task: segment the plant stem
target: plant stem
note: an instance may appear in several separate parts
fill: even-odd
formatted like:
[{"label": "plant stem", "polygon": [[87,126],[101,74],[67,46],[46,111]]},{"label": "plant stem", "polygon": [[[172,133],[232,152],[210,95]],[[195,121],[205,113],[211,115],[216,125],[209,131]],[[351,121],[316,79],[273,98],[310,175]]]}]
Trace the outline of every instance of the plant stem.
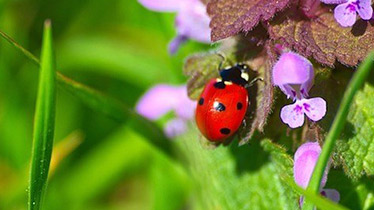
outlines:
[{"label": "plant stem", "polygon": [[[346,90],[336,116],[331,127],[324,144],[319,158],[316,165],[310,181],[308,187],[312,192],[319,193],[320,185],[324,171],[327,165],[332,152],[336,141],[339,136],[345,125],[347,116],[354,97],[356,93],[363,85],[370,72],[374,67],[374,52],[371,52],[365,60],[360,66],[357,71],[354,75]],[[312,210],[313,206],[310,202],[306,202],[303,206],[303,210]]]}]

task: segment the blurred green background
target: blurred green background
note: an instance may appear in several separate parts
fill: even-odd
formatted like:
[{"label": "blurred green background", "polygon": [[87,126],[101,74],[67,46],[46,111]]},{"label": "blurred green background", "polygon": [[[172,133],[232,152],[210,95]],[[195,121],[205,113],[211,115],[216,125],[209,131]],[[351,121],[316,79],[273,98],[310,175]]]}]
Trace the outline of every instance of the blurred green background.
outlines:
[{"label": "blurred green background", "polygon": [[[128,116],[120,123],[89,107],[80,100],[62,88],[57,88],[55,144],[53,155],[58,158],[52,160],[49,182],[44,202],[44,209],[52,210],[149,209],[171,210],[188,209],[298,209],[298,195],[279,178],[284,167],[279,167],[279,162],[287,163],[288,171],[292,170],[292,159],[288,156],[281,156],[280,149],[269,141],[253,138],[249,144],[238,148],[238,142],[212,150],[200,143],[201,138],[194,125],[190,125],[189,132],[176,140],[158,139],[162,141],[168,141],[173,151],[171,156],[167,156],[153,145],[147,137],[154,134],[152,130],[134,126],[132,117]],[[43,23],[49,17],[52,21],[58,70],[72,78],[119,100],[132,109],[141,95],[149,88],[157,83],[182,84],[187,81],[182,72],[183,61],[189,54],[209,50],[216,47],[189,41],[181,47],[176,55],[170,56],[167,51],[168,42],[175,36],[174,23],[175,14],[157,13],[145,9],[135,0],[56,1],[48,0],[0,0],[0,29],[8,34],[39,58],[41,46]],[[27,208],[27,189],[31,152],[33,121],[38,82],[38,67],[2,38],[0,44],[0,210],[22,210]],[[374,209],[374,189],[371,178],[363,178],[355,182],[347,178],[340,168],[331,170],[327,186],[340,192],[341,204],[352,209]],[[288,147],[287,152],[292,155],[297,144],[285,133],[272,140]],[[156,122],[161,131],[165,119]]]},{"label": "blurred green background", "polygon": [[[58,70],[70,77],[119,99],[132,108],[139,98],[148,88],[157,83],[180,84],[185,83],[186,79],[182,73],[183,59],[193,52],[208,49],[208,46],[190,41],[184,45],[175,56],[170,56],[167,51],[167,44],[175,36],[174,23],[175,14],[168,14],[152,12],[144,8],[134,0],[94,0],[66,0],[62,1],[42,0],[1,0],[0,5],[0,30],[6,32],[24,47],[39,57],[42,37],[43,21],[49,17],[52,21]],[[181,168],[148,143],[140,133],[147,130],[135,130],[123,123],[119,123],[89,108],[67,92],[59,88],[57,94],[57,110],[54,155],[61,154],[62,160],[52,163],[52,172],[45,199],[45,209],[184,209],[190,196],[185,172]],[[38,79],[38,68],[5,40],[0,40],[0,209],[27,209],[27,187],[31,150],[33,121]]]}]

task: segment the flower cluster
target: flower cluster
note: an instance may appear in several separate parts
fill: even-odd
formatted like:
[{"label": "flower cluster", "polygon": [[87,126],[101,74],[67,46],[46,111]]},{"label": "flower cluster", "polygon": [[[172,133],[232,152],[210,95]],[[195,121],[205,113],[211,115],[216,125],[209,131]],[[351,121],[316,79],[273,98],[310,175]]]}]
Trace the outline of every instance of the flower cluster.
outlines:
[{"label": "flower cluster", "polygon": [[210,43],[210,31],[209,25],[210,19],[206,11],[206,6],[199,0],[138,0],[142,5],[147,8],[154,11],[165,12],[176,12],[177,14],[176,21],[175,21],[177,32],[177,36],[170,42],[169,47],[169,51],[172,55],[177,51],[180,45],[184,42],[189,39],[204,43]]},{"label": "flower cluster", "polygon": [[[317,142],[309,142],[300,146],[297,150],[294,156],[294,178],[296,183],[301,187],[305,189],[308,185],[318,159],[321,152],[321,148]],[[338,202],[340,199],[340,195],[338,191],[334,189],[322,189],[326,184],[327,180],[328,168],[327,168],[324,173],[321,183],[321,187],[320,194],[330,199],[335,202]],[[300,207],[303,203],[303,198],[300,198]]]},{"label": "flower cluster", "polygon": [[281,111],[280,115],[283,122],[287,124],[292,128],[296,128],[302,126],[304,123],[304,113],[311,121],[319,121],[326,115],[326,104],[325,100],[319,97],[309,99],[309,91],[313,85],[314,79],[314,75],[313,64],[305,58],[293,52],[288,52],[282,54],[273,68],[273,83],[281,89],[287,96],[287,98],[291,98],[295,101],[293,104],[284,106]]},{"label": "flower cluster", "polygon": [[337,21],[340,25],[344,27],[348,27],[353,26],[356,21],[357,12],[363,20],[370,20],[373,16],[373,9],[371,5],[371,0],[322,0],[320,1],[326,4],[340,4],[335,8],[334,12],[334,16]]},{"label": "flower cluster", "polygon": [[186,131],[186,123],[194,117],[194,113],[196,104],[188,98],[186,86],[173,86],[164,84],[160,84],[153,87],[144,94],[139,101],[136,107],[137,112],[143,116],[151,120],[156,120],[160,118],[164,115],[171,111],[175,112],[175,118],[167,122],[164,131],[166,135],[170,138],[172,138],[182,134]]}]

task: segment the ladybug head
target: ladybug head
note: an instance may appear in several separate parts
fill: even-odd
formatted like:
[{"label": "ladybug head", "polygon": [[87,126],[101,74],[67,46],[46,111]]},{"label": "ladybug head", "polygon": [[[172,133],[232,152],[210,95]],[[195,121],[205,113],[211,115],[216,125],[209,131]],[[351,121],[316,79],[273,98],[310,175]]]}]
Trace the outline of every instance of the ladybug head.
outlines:
[{"label": "ladybug head", "polygon": [[249,78],[248,73],[249,68],[247,65],[243,64],[235,64],[237,65],[220,70],[220,75],[222,79],[222,81],[226,81],[243,86],[246,86],[248,83]]}]

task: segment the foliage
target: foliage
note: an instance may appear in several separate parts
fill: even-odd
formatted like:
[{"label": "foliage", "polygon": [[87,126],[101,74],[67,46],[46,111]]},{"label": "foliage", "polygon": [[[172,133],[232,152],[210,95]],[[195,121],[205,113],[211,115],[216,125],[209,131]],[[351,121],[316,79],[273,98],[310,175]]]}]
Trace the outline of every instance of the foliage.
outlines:
[{"label": "foliage", "polygon": [[[324,13],[317,18],[312,20],[306,20],[296,16],[287,16],[285,15],[274,20],[269,27],[269,32],[271,39],[278,41],[287,46],[288,46],[304,56],[313,58],[318,62],[325,65],[333,66],[336,60],[345,65],[355,66],[366,57],[369,52],[374,49],[374,26],[366,21],[358,21],[353,28],[342,28],[335,20],[332,13]],[[288,14],[293,12],[291,9],[284,12]]]},{"label": "foliage", "polygon": [[250,31],[257,25],[262,21],[267,21],[274,17],[275,13],[280,11],[289,5],[292,0],[282,0],[276,1],[268,0],[262,1],[264,0],[247,0],[243,1],[239,0],[213,0],[209,2],[207,9],[209,14],[212,18],[211,24],[212,32],[212,41],[217,41],[237,34],[240,32],[246,32]]},{"label": "foliage", "polygon": [[50,21],[47,20],[44,26],[43,41],[40,70],[40,75],[38,93],[34,122],[33,147],[31,166],[29,192],[29,200],[28,204],[30,210],[35,209],[37,210],[42,208],[43,204],[43,197],[45,192],[49,170],[49,168],[52,152],[54,134],[55,116],[55,99],[56,95],[55,84],[56,77],[55,68],[55,62],[52,35],[52,29]]},{"label": "foliage", "polygon": [[357,179],[365,175],[374,176],[374,147],[372,143],[374,140],[374,126],[373,122],[374,116],[372,111],[373,105],[372,101],[374,100],[374,89],[372,85],[366,84],[363,90],[356,95],[354,103],[350,111],[348,119],[348,125],[343,139],[338,143],[337,150],[338,152],[337,157],[342,163],[345,171],[351,178]]},{"label": "foliage", "polygon": [[[0,209],[26,209],[28,192],[37,205],[44,196],[44,209],[273,209],[299,209],[299,199],[302,195],[320,209],[374,209],[373,167],[374,162],[372,114],[374,89],[372,79],[353,97],[359,86],[347,90],[354,102],[347,119],[348,123],[335,146],[338,131],[328,133],[324,163],[318,165],[323,170],[334,145],[334,160],[326,187],[339,190],[341,198],[339,204],[332,203],[314,191],[301,189],[293,181],[293,155],[297,146],[306,141],[323,141],[335,118],[341,127],[345,122],[345,117],[338,112],[339,105],[343,104],[347,112],[350,103],[341,102],[349,81],[354,75],[355,69],[373,48],[373,20],[367,22],[359,21],[351,28],[340,28],[332,17],[331,6],[322,4],[317,0],[242,1],[236,0],[204,0],[211,18],[212,39],[221,43],[209,46],[190,41],[184,44],[176,55],[170,56],[167,51],[168,42],[175,36],[174,25],[175,15],[148,11],[135,1],[120,0],[110,1],[65,1],[8,0],[0,2],[0,34],[6,41],[0,39]],[[250,78],[262,78],[250,88],[250,106],[243,126],[236,137],[227,144],[212,147],[200,136],[192,121],[187,133],[174,140],[167,139],[161,131],[166,119],[151,122],[135,113],[132,108],[145,90],[158,83],[181,84],[187,81],[181,70],[184,62],[184,74],[188,76],[188,94],[193,99],[197,99],[207,80],[217,76],[219,66],[225,67],[238,62],[246,63],[250,68]],[[279,116],[280,107],[289,102],[271,83],[271,70],[281,51],[294,51],[309,58],[313,63],[316,74],[315,86],[310,95],[321,95],[328,103],[327,118],[318,123],[308,122],[303,128],[291,130],[281,123]],[[41,48],[42,24],[48,16],[53,22],[57,69],[56,74],[57,90],[52,80],[47,78],[45,69],[54,70],[51,49]],[[55,128],[55,144],[52,149],[53,109],[42,109],[43,101],[56,106]],[[44,142],[45,150],[35,150],[31,160],[33,119],[35,114],[35,144]],[[33,169],[42,168],[44,176],[37,176],[41,171],[32,171],[31,188],[27,191],[30,162]],[[52,162],[47,180],[49,157],[52,150]],[[46,138],[37,138],[42,133],[50,135]],[[51,42],[51,33],[43,44]],[[360,77],[356,85],[364,82],[364,77]],[[40,73],[33,64],[41,65]],[[319,177],[313,177],[315,187]],[[39,91],[36,84],[40,75]],[[174,113],[168,113],[165,118],[171,117]],[[53,94],[46,97],[41,92]],[[43,194],[47,181],[49,187]],[[52,99],[56,90],[56,102]],[[37,58],[41,51],[42,60]]]},{"label": "foliage", "polygon": [[[204,148],[198,141],[194,141],[196,134],[196,130],[192,129],[195,131],[188,134],[179,142],[185,151],[187,160],[190,166],[191,175],[195,181],[198,192],[195,199],[199,201],[200,209],[274,209],[297,209],[297,198],[295,193],[280,179],[279,172],[289,174],[292,169],[292,160],[288,157],[282,160],[276,157],[273,161],[272,153],[275,149],[268,140],[262,140],[265,142],[256,141],[246,145],[239,147],[235,144],[211,150]],[[281,161],[282,167],[278,167],[277,161]],[[288,163],[284,167],[283,163]]]}]

